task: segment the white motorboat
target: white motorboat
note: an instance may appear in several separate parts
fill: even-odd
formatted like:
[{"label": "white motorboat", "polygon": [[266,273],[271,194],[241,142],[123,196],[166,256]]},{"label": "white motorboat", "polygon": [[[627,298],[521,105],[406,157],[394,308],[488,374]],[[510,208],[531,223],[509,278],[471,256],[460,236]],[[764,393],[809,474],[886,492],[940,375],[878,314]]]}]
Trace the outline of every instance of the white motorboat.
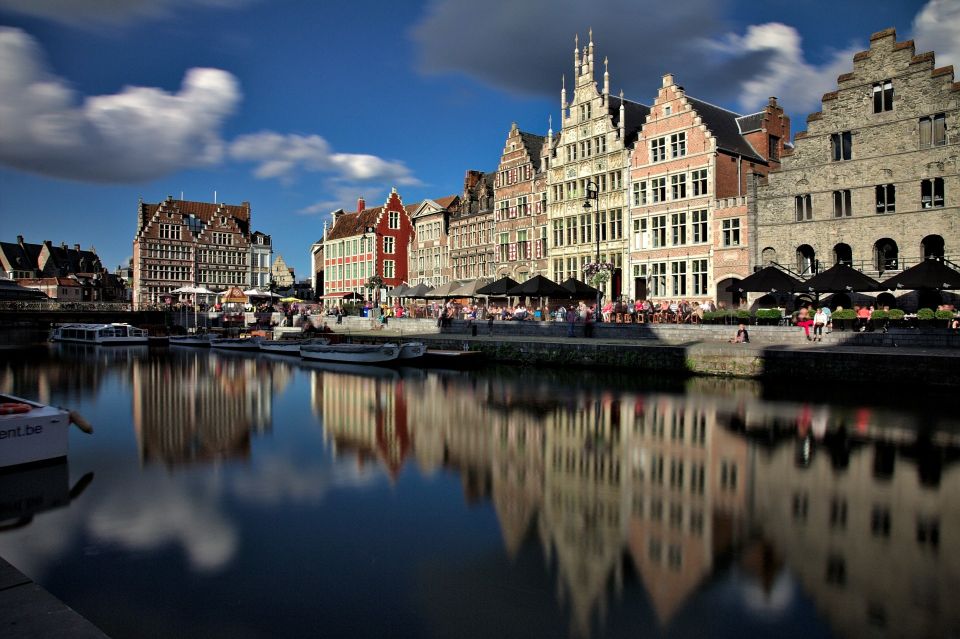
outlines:
[{"label": "white motorboat", "polygon": [[237,351],[255,351],[259,350],[259,345],[262,340],[260,337],[248,337],[246,338],[212,338],[210,341],[210,346],[215,349]]},{"label": "white motorboat", "polygon": [[169,336],[169,346],[210,347],[210,334],[189,334],[187,335]]},{"label": "white motorboat", "polygon": [[148,344],[149,340],[148,332],[125,323],[97,324],[64,324],[53,328],[50,339],[54,341],[103,345]]},{"label": "white motorboat", "polygon": [[93,432],[89,425],[75,413],[8,395],[0,395],[0,468],[57,458],[66,456],[68,448],[68,428],[72,420],[82,429]]},{"label": "white motorboat", "polygon": [[401,360],[413,360],[423,357],[426,352],[426,345],[421,342],[407,342],[401,344],[398,359]]},{"label": "white motorboat", "polygon": [[311,339],[297,339],[261,340],[259,346],[260,351],[278,354],[285,354],[299,356],[301,347],[307,345],[327,345],[330,341],[326,338],[313,338]]},{"label": "white motorboat", "polygon": [[335,345],[309,345],[301,346],[300,351],[302,357],[309,360],[355,364],[365,364],[389,362],[397,359],[401,348],[395,344],[368,345],[364,344],[337,344]]}]

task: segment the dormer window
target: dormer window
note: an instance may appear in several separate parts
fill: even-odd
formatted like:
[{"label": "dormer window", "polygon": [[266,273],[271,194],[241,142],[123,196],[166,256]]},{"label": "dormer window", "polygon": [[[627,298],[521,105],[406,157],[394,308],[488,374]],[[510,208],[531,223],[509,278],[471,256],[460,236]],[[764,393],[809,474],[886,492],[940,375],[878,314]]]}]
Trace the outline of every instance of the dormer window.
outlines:
[{"label": "dormer window", "polygon": [[663,110],[663,114],[665,117],[671,115],[672,109],[670,105],[666,105]]}]

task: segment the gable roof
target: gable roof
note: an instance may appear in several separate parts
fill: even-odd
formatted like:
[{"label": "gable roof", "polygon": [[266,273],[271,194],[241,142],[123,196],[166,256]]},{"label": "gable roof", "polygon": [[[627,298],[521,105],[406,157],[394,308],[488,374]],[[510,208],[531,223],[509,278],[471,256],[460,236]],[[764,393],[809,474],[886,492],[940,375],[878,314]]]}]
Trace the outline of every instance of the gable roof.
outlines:
[{"label": "gable roof", "polygon": [[626,122],[624,124],[624,147],[632,145],[638,137],[640,130],[644,124],[647,116],[650,112],[650,107],[646,105],[621,98],[617,96],[610,95],[608,98],[608,112],[612,117],[613,126],[617,129],[620,125],[619,118],[621,101],[623,103]]},{"label": "gable roof", "polygon": [[759,112],[742,116],[736,119],[739,129],[739,133],[744,134],[761,130],[764,117],[766,113],[764,110]]},{"label": "gable roof", "polygon": [[458,200],[460,196],[456,194],[451,195],[435,199],[433,201],[443,208],[448,208],[452,205]]},{"label": "gable roof", "polygon": [[[329,232],[327,237],[327,241],[357,236],[363,234],[367,226],[375,226],[377,219],[384,209],[384,207],[380,206],[375,208],[365,209],[358,213],[344,213],[337,218],[333,227]],[[405,208],[412,206],[417,205],[406,205]]]},{"label": "gable roof", "polygon": [[12,242],[0,242],[0,259],[5,264],[10,266],[10,270],[34,270],[38,269],[40,249],[42,245],[24,243],[22,246],[18,243]]},{"label": "gable roof", "polygon": [[718,149],[743,156],[759,162],[766,162],[747,141],[742,135],[738,119],[744,116],[698,99],[686,96],[687,100],[700,116],[703,123],[716,138]]},{"label": "gable roof", "polygon": [[240,231],[245,235],[249,234],[250,212],[250,207],[248,202],[238,205],[180,200],[169,198],[162,202],[156,203],[140,202],[140,208],[138,226],[138,233],[148,225],[156,213],[161,209],[181,214],[185,219],[192,215],[202,221],[205,226],[219,215],[224,215],[234,219]]},{"label": "gable roof", "polygon": [[521,141],[527,152],[530,158],[535,170],[539,171],[541,163],[541,153],[546,140],[545,137],[536,134],[520,131],[519,133]]}]

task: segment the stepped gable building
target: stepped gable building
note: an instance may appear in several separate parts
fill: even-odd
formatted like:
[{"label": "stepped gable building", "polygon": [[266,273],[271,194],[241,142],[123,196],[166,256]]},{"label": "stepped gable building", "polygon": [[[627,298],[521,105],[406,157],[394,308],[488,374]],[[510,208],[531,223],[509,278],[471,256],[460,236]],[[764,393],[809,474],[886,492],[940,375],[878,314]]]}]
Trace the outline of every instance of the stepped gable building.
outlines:
[{"label": "stepped gable building", "polygon": [[409,277],[407,281],[411,286],[421,282],[435,287],[450,281],[451,274],[449,252],[449,228],[451,216],[459,212],[461,197],[455,194],[435,199],[425,199],[416,206],[411,216],[414,229],[414,238],[410,248],[409,265]]},{"label": "stepped gable building", "polygon": [[413,237],[413,229],[410,216],[415,209],[415,205],[405,207],[394,187],[382,207],[366,208],[364,198],[359,198],[356,212],[346,213],[342,209],[332,212],[333,226],[326,230],[322,245],[324,297],[331,299],[340,298],[353,292],[365,298],[372,293],[366,286],[370,276],[377,275],[383,279],[383,287],[388,289],[408,279],[408,255]]},{"label": "stepped gable building", "polygon": [[138,223],[133,245],[134,290],[133,295],[134,307],[139,309],[147,305],[161,303],[169,299],[173,290],[186,286],[200,286],[216,291],[232,286],[248,287],[251,283],[251,213],[249,201],[236,205],[178,200],[169,197],[160,203],[139,202]]},{"label": "stepped gable building", "polygon": [[960,84],[955,83],[952,66],[936,68],[933,52],[916,54],[913,41],[897,42],[894,28],[872,34],[869,49],[855,54],[852,71],[839,76],[836,90],[822,96],[822,110],[807,117],[808,131],[797,133],[793,152],[785,155],[782,168],[757,187],[757,236],[755,264],[778,262],[807,276],[838,262],[849,263],[873,277],[884,279],[930,255],[960,261],[960,153]]},{"label": "stepped gable building", "polygon": [[52,299],[71,302],[110,301],[120,301],[124,299],[123,283],[105,269],[94,247],[81,249],[79,243],[70,247],[64,242],[58,246],[49,241],[36,244],[25,242],[23,236],[17,236],[16,242],[0,242],[0,268],[6,276],[15,281],[21,286],[41,291]]},{"label": "stepped gable building", "polygon": [[[650,109],[644,105],[610,95],[610,78],[605,59],[602,91],[598,90],[594,75],[594,46],[591,33],[590,41],[581,52],[575,39],[573,96],[568,104],[565,82],[561,91],[562,130],[555,141],[549,133],[546,145],[552,152],[548,157],[547,180],[550,257],[550,277],[558,282],[572,276],[583,279],[583,265],[595,261],[599,237],[600,261],[613,263],[613,277],[603,286],[608,296],[617,297],[623,293],[623,269],[628,253],[624,225],[629,212],[628,179],[629,148],[636,139]],[[596,187],[598,196],[589,209],[584,209],[589,185]]]},{"label": "stepped gable building", "polygon": [[534,275],[547,273],[547,223],[546,174],[542,168],[541,157],[546,141],[545,137],[521,131],[514,122],[507,137],[495,179],[495,212],[497,277],[509,276],[521,282]]},{"label": "stepped gable building", "polygon": [[288,266],[282,256],[277,256],[270,269],[270,275],[277,288],[283,289],[287,289],[293,286],[295,282],[295,274],[293,269]]},{"label": "stepped gable building", "polygon": [[451,216],[449,234],[451,279],[464,280],[493,276],[496,265],[496,257],[494,251],[494,215],[495,173],[467,170],[464,180],[464,187],[459,210],[456,214]]},{"label": "stepped gable building", "polygon": [[771,168],[779,167],[785,144],[790,138],[790,122],[773,97],[763,110],[745,116],[691,97],[675,82],[672,74],[666,74],[631,155],[631,228],[630,258],[633,281],[625,294],[636,299],[713,299],[732,304],[739,300],[725,288],[750,274],[749,244],[752,231],[748,216],[747,187],[749,174],[765,175]]}]

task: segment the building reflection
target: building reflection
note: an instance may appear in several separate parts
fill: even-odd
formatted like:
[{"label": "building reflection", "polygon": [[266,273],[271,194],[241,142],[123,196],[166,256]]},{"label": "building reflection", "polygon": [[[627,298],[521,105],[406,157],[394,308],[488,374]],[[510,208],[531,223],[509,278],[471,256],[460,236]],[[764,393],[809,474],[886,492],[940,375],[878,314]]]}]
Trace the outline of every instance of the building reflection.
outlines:
[{"label": "building reflection", "polygon": [[[840,636],[861,636],[868,627],[892,636],[947,636],[960,630],[960,613],[948,603],[954,587],[960,584],[960,502],[949,498],[958,490],[959,424],[923,424],[911,414],[764,401],[757,385],[696,381],[696,394],[618,392],[586,387],[542,387],[531,381],[449,374],[406,375],[354,375],[313,370],[313,405],[337,454],[354,456],[359,463],[379,463],[395,480],[409,462],[428,475],[442,468],[459,472],[468,503],[491,501],[498,517],[506,555],[512,560],[530,540],[538,542],[575,636],[587,636],[604,624],[610,602],[623,596],[626,581],[637,575],[661,627],[668,626],[680,610],[699,595],[723,558],[736,556],[754,589],[768,599],[777,582],[794,574]],[[892,564],[878,571],[878,560]]]},{"label": "building reflection", "polygon": [[271,427],[271,395],[273,376],[271,364],[255,357],[226,356],[201,350],[172,353],[170,358],[137,359],[132,366],[132,395],[134,428],[142,464],[161,463],[171,467],[195,463],[249,457],[251,437],[269,431]]}]

